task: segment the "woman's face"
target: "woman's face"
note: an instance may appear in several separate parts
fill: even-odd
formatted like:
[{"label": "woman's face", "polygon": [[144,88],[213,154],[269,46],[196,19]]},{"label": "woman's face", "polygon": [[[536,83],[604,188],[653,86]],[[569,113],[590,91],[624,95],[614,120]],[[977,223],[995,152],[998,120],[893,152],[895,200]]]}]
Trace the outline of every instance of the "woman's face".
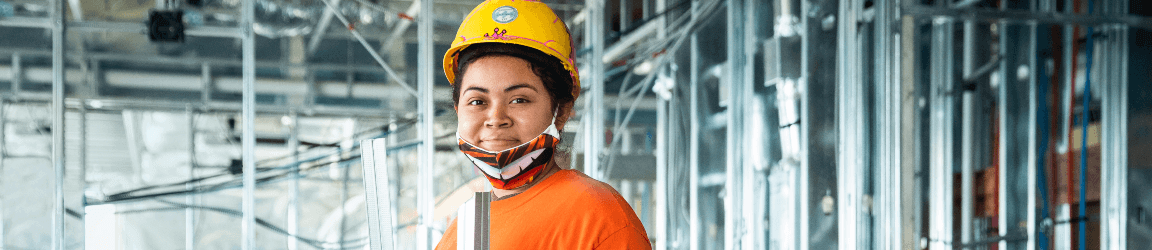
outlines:
[{"label": "woman's face", "polygon": [[460,82],[460,98],[456,108],[458,116],[458,132],[461,138],[483,149],[491,151],[500,151],[520,145],[534,139],[548,127],[553,117],[553,106],[551,97],[545,88],[541,79],[535,75],[527,61],[512,56],[487,56],[472,62],[465,71]]}]

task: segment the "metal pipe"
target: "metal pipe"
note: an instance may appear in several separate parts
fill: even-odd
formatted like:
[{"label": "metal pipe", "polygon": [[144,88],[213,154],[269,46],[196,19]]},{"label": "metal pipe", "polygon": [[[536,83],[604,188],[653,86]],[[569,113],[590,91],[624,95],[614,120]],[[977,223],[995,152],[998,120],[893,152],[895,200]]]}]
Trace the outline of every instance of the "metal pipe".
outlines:
[{"label": "metal pipe", "polygon": [[[94,33],[111,32],[126,33],[147,34],[148,28],[143,22],[116,22],[94,21],[67,21],[70,31],[86,33]],[[185,36],[196,37],[240,38],[240,29],[233,27],[203,26],[186,27]],[[0,19],[0,27],[14,27],[31,28],[52,29],[52,23],[51,18],[27,17],[9,17],[4,19]]]},{"label": "metal pipe", "polygon": [[[961,134],[961,199],[960,228],[961,244],[973,241],[973,220],[974,198],[973,189],[975,161],[975,147],[974,142],[977,136],[975,127],[976,97],[973,90],[965,90],[962,95]],[[975,66],[976,26],[974,21],[965,21],[963,25],[963,44],[962,71],[963,79],[971,79]],[[966,82],[962,84],[977,84],[973,82]]]},{"label": "metal pipe", "polygon": [[[189,167],[188,172],[188,180],[196,179],[195,170],[196,166],[195,133],[196,135],[194,112],[192,106],[186,107],[186,117],[188,121],[188,151],[189,155],[188,162]],[[185,209],[185,249],[190,250],[195,249],[195,210],[190,207]],[[185,198],[185,203],[191,205],[196,205],[195,200],[195,195],[187,195]],[[187,183],[184,189],[189,190],[195,189],[193,183]]]},{"label": "metal pipe", "polygon": [[[1128,77],[1129,65],[1129,39],[1128,26],[1105,27],[1107,43],[1101,47],[1109,53],[1102,58],[1110,58],[1103,64],[1112,66],[1104,87],[1102,95],[1101,174],[1102,191],[1101,200],[1102,209],[1101,216],[1101,249],[1128,249],[1128,204],[1129,200],[1128,173],[1129,169],[1128,129],[1129,81]],[[1109,13],[1127,13],[1130,4],[1125,1],[1114,1]]]},{"label": "metal pipe", "polygon": [[[798,186],[795,200],[799,203],[797,220],[799,223],[798,230],[793,234],[797,237],[795,250],[808,250],[810,246],[809,202],[810,198],[809,181],[809,166],[808,151],[802,147],[808,145],[810,128],[808,124],[802,121],[810,121],[809,116],[811,98],[808,98],[807,85],[810,72],[810,59],[811,55],[809,43],[813,42],[809,37],[808,31],[810,18],[801,17],[799,32],[794,33],[800,35],[801,43],[801,75],[799,80],[795,82],[795,96],[799,104],[799,118],[796,130],[800,130],[797,145],[805,145],[795,149],[795,159],[799,161],[798,178],[794,183]],[[800,13],[809,13],[814,10],[811,1],[800,1]]]},{"label": "metal pipe", "polygon": [[744,43],[745,31],[744,1],[738,0],[729,0],[727,4],[726,27],[727,59],[728,75],[726,84],[728,89],[728,106],[725,114],[727,122],[727,128],[725,132],[725,177],[723,205],[724,236],[723,240],[725,249],[741,249],[743,230],[738,226],[743,220],[742,204],[743,180],[743,160],[744,152],[747,148],[742,139],[744,135],[743,118],[745,114],[744,95],[751,91],[745,88],[749,85],[745,68],[753,64],[748,62],[748,58]]},{"label": "metal pipe", "polygon": [[[290,203],[287,209],[287,233],[294,237],[288,237],[288,250],[297,250],[299,247],[299,242],[297,237],[299,234],[299,219],[300,215],[299,186],[300,173],[299,164],[293,167],[292,180],[289,189]],[[290,134],[289,132],[288,146],[292,153],[292,162],[300,162],[300,157],[299,146],[300,144],[298,136],[299,132],[299,123],[298,116],[295,110],[291,110],[289,116],[290,122],[289,126]]]},{"label": "metal pipe", "polygon": [[[312,35],[307,46],[307,55],[313,55],[318,47],[329,27],[333,16],[334,16],[337,9],[333,8],[326,8],[321,16],[320,20],[315,28],[316,32],[312,34]],[[335,5],[339,5],[342,0],[333,0]]]},{"label": "metal pipe", "polygon": [[604,118],[603,103],[604,97],[603,74],[605,65],[595,58],[603,58],[604,41],[603,37],[605,17],[605,4],[603,0],[593,0],[586,3],[589,10],[588,33],[587,38],[592,47],[587,66],[589,70],[586,83],[591,83],[588,91],[587,104],[585,108],[586,113],[583,120],[587,120],[587,131],[584,135],[585,144],[584,157],[584,170],[591,177],[598,180],[606,180],[602,173],[600,163],[601,153],[604,147]]},{"label": "metal pipe", "polygon": [[733,77],[743,78],[742,82],[735,84],[739,87],[734,95],[739,96],[739,102],[729,102],[734,104],[743,103],[755,103],[743,109],[741,113],[734,113],[733,116],[739,116],[739,130],[734,130],[750,136],[740,138],[736,143],[737,154],[735,167],[739,169],[742,187],[739,193],[741,218],[734,227],[740,230],[733,239],[738,239],[742,248],[747,250],[768,248],[763,237],[759,233],[763,227],[763,210],[759,210],[765,193],[761,187],[762,175],[767,171],[757,171],[767,169],[766,150],[762,150],[767,141],[763,134],[765,128],[763,116],[766,112],[762,105],[763,101],[754,95],[756,65],[754,56],[759,49],[757,32],[758,28],[757,11],[762,1],[750,0],[745,0],[742,7],[741,15],[737,17],[737,21],[742,22],[743,27],[739,30],[742,34],[742,51],[737,51],[744,59],[742,65],[734,66],[743,68],[741,74]]},{"label": "metal pipe", "polygon": [[[418,96],[420,94],[395,73],[395,72],[367,42],[357,29],[355,29],[343,15],[339,13],[333,14],[348,28],[350,33],[355,37],[369,54],[385,71],[390,77],[407,91],[414,96]],[[328,1],[330,0],[321,0],[329,9],[336,11],[336,6]]]},{"label": "metal pipe", "polygon": [[875,186],[874,201],[869,208],[867,204],[861,205],[868,211],[872,211],[876,217],[872,231],[876,238],[872,240],[874,249],[900,249],[902,211],[908,211],[901,206],[908,201],[901,197],[901,171],[902,161],[901,151],[906,146],[901,143],[903,136],[902,131],[907,125],[903,124],[902,115],[905,108],[901,104],[901,91],[904,87],[900,78],[898,66],[900,55],[898,36],[893,30],[896,24],[895,19],[899,17],[896,12],[892,1],[875,1],[876,16],[873,26],[875,40],[872,44],[876,69],[873,75],[876,98],[874,109],[878,118],[874,128],[879,139],[872,153],[876,158],[872,171],[877,176],[871,184]]},{"label": "metal pipe", "polygon": [[836,65],[838,73],[836,79],[838,136],[836,169],[837,207],[838,235],[839,249],[846,250],[868,245],[861,234],[866,225],[859,204],[862,197],[864,172],[867,163],[865,159],[867,152],[866,145],[861,137],[866,134],[865,117],[864,83],[859,79],[863,78],[861,53],[862,35],[857,24],[863,3],[856,1],[841,1],[838,7],[838,17],[837,56]]},{"label": "metal pipe", "polygon": [[[670,153],[668,145],[669,115],[669,101],[663,98],[657,98],[656,117],[656,145],[654,151],[656,162],[656,179],[653,190],[655,201],[655,250],[667,250],[671,236],[668,229],[669,225],[668,200],[671,196],[667,187],[668,183]],[[655,8],[658,13],[662,13],[667,8],[665,0],[655,0]],[[658,71],[662,79],[671,79],[669,69],[663,68]],[[657,39],[663,39],[667,33],[661,24],[657,31]],[[664,24],[663,18],[652,22]],[[644,18],[648,18],[647,11]]]},{"label": "metal pipe", "polygon": [[[699,44],[697,35],[693,32],[690,36],[690,58],[689,69],[690,73],[689,92],[689,121],[690,125],[689,132],[689,221],[689,250],[700,250],[701,223],[699,207],[700,199],[699,201],[700,194],[699,190],[700,182],[700,140],[701,118],[699,114],[699,86],[701,73],[699,69],[700,65]],[[692,2],[693,10],[699,3]]]},{"label": "metal pipe", "polygon": [[65,212],[63,187],[65,167],[64,150],[64,122],[65,60],[65,47],[66,37],[64,15],[66,7],[63,0],[57,0],[52,2],[52,67],[53,71],[52,90],[52,159],[54,167],[55,179],[52,244],[52,249],[61,250],[66,249],[65,224]]},{"label": "metal pipe", "polygon": [[[69,57],[80,58],[84,60],[115,61],[135,62],[140,63],[181,65],[194,66],[201,66],[205,64],[218,67],[243,67],[242,63],[235,60],[227,59],[205,58],[184,58],[148,55],[131,55],[111,53],[96,53],[90,52],[85,54],[77,53],[70,53],[66,55]],[[381,68],[376,66],[362,65],[351,65],[327,63],[297,63],[274,61],[257,61],[256,66],[260,68],[304,68],[312,70],[349,71],[371,73],[387,73]],[[51,57],[51,50],[28,49],[16,48],[0,48],[0,53],[6,53],[19,54],[24,57],[30,56],[41,57]]]},{"label": "metal pipe", "polygon": [[420,114],[420,131],[419,136],[422,142],[418,147],[419,163],[425,167],[418,167],[417,205],[419,217],[419,225],[417,231],[417,249],[422,250],[432,249],[433,245],[431,231],[434,224],[434,203],[435,195],[433,181],[433,175],[436,167],[434,163],[435,142],[434,137],[435,119],[434,106],[434,73],[436,58],[433,57],[434,16],[433,12],[434,0],[421,0],[420,18],[417,22],[419,39],[418,52],[418,70],[417,74],[419,89],[418,113]]},{"label": "metal pipe", "polygon": [[[395,44],[397,40],[400,40],[409,28],[412,22],[406,18],[401,18],[386,38],[381,44],[380,52],[383,52],[386,48],[390,48]],[[420,9],[420,1],[412,1],[412,3],[404,13],[412,18],[418,18]]]},{"label": "metal pipe", "polygon": [[[656,145],[654,150],[654,154],[656,159],[656,182],[654,186],[655,204],[655,249],[662,250],[668,249],[668,243],[671,237],[668,232],[668,200],[669,196],[667,187],[669,167],[668,137],[668,101],[662,98],[657,99],[656,120]],[[666,71],[662,70],[661,74],[667,75]],[[657,6],[663,6],[659,2]]]},{"label": "metal pipe", "polygon": [[[347,216],[348,193],[350,165],[344,163],[337,163],[341,169],[341,191],[339,196],[341,201],[340,210],[340,217],[338,233],[338,249],[345,249],[346,228]],[[343,147],[341,147],[339,153],[347,150]],[[350,143],[346,143],[345,145],[350,145]]]},{"label": "metal pipe", "polygon": [[900,49],[896,49],[899,65],[894,75],[900,78],[899,88],[892,97],[899,100],[899,116],[894,118],[898,119],[899,145],[896,159],[899,169],[895,176],[899,176],[896,190],[899,194],[899,210],[892,212],[898,216],[901,233],[891,236],[898,239],[892,244],[900,247],[886,247],[878,249],[914,249],[919,247],[918,241],[922,234],[921,221],[923,221],[923,203],[918,201],[924,191],[922,184],[922,175],[916,174],[919,163],[919,159],[923,158],[921,147],[923,140],[923,130],[919,129],[924,120],[916,106],[917,101],[922,98],[917,92],[916,66],[917,60],[916,47],[917,25],[911,16],[894,15],[899,17],[901,32],[897,34],[898,45]]},{"label": "metal pipe", "polygon": [[920,18],[930,19],[943,18],[953,20],[969,20],[987,22],[1030,23],[1061,24],[1075,24],[1091,26],[1117,24],[1146,29],[1152,29],[1152,18],[1133,15],[1121,14],[1110,15],[1094,14],[1041,13],[1025,10],[960,9],[943,8],[912,4],[902,6],[904,14]]},{"label": "metal pipe", "polygon": [[952,225],[952,215],[953,203],[945,197],[952,197],[953,193],[952,187],[953,151],[953,98],[950,93],[954,86],[952,78],[947,76],[952,75],[952,44],[953,24],[949,21],[941,21],[933,23],[931,70],[932,81],[931,86],[931,115],[930,144],[932,149],[930,167],[931,197],[938,197],[931,200],[930,208],[930,248],[935,249],[943,249],[950,248],[953,240]]},{"label": "metal pipe", "polygon": [[256,186],[255,179],[256,174],[254,121],[256,108],[255,99],[255,56],[254,11],[254,1],[244,1],[242,5],[242,16],[240,24],[242,43],[242,61],[243,65],[242,72],[243,79],[242,98],[242,169],[243,194],[242,203],[242,242],[241,249],[246,250],[255,250],[255,210],[254,205],[255,199],[254,195]]}]

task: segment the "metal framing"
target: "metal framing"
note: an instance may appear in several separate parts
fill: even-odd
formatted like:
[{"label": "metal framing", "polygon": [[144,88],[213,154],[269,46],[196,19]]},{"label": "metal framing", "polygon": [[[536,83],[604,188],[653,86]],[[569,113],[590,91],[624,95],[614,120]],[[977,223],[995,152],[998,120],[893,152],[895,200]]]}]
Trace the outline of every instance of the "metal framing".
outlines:
[{"label": "metal framing", "polygon": [[242,226],[242,242],[241,249],[246,250],[256,250],[255,231],[255,176],[256,172],[255,149],[255,90],[255,36],[254,31],[255,5],[254,1],[243,1],[242,16],[240,24],[242,41],[242,59],[243,67],[242,71],[243,81],[242,106],[242,121],[243,125],[242,140],[242,162],[243,166],[242,177],[243,181]]},{"label": "metal framing", "polygon": [[[1128,64],[1129,46],[1128,27],[1121,25],[1108,25],[1100,28],[1104,34],[1100,46],[1101,58],[1109,58],[1114,60],[1101,60],[1102,70],[1097,71],[1102,79],[1102,97],[1101,172],[1101,204],[1100,249],[1129,249],[1127,242],[1129,236],[1127,230],[1129,202],[1128,183],[1128,111],[1129,99]],[[1103,15],[1113,14],[1122,15],[1128,12],[1128,2],[1120,0],[1104,2]]]},{"label": "metal framing", "polygon": [[433,160],[435,149],[434,140],[435,116],[433,99],[434,87],[435,58],[433,53],[434,18],[433,14],[434,0],[420,0],[421,5],[419,18],[417,22],[419,39],[417,75],[419,96],[418,97],[418,112],[420,116],[419,139],[421,143],[418,147],[418,160],[425,166],[419,167],[417,185],[417,197],[418,225],[416,234],[417,242],[417,249],[422,250],[431,249],[439,237],[433,235],[435,196],[433,178],[436,167]]},{"label": "metal framing", "polygon": [[725,64],[728,68],[726,85],[728,86],[728,104],[725,113],[727,121],[726,138],[726,163],[724,197],[724,249],[746,249],[741,247],[743,235],[747,234],[744,224],[748,222],[743,211],[743,192],[752,190],[746,189],[744,177],[751,177],[751,173],[745,173],[744,154],[748,147],[743,143],[745,134],[743,118],[745,118],[746,96],[751,94],[750,84],[751,76],[748,69],[751,65],[748,52],[745,48],[746,27],[745,22],[746,2],[739,0],[728,0],[727,5],[727,63]]},{"label": "metal framing", "polygon": [[586,97],[585,113],[582,119],[584,126],[584,172],[591,177],[598,180],[606,180],[602,173],[600,161],[604,147],[605,124],[604,119],[604,64],[598,59],[603,57],[604,46],[605,14],[605,0],[592,0],[586,3],[588,15],[586,42],[590,43],[591,50],[586,59],[588,63],[589,74],[583,77],[582,83],[589,86]]},{"label": "metal framing", "polygon": [[[1028,8],[983,9],[955,6],[922,6],[909,1],[876,1],[871,15],[862,8],[863,2],[854,0],[838,5],[838,139],[837,170],[838,236],[841,250],[870,245],[877,249],[907,248],[912,227],[907,226],[909,196],[902,193],[915,187],[910,177],[916,127],[906,119],[922,119],[930,124],[932,131],[919,131],[930,139],[928,173],[931,197],[952,197],[952,169],[958,165],[962,171],[961,242],[953,242],[951,199],[931,199],[928,243],[935,248],[962,246],[974,240],[972,178],[977,161],[973,110],[977,102],[973,93],[961,92],[954,76],[954,28],[964,22],[962,79],[970,79],[974,73],[975,22],[1000,25],[1000,52],[1028,43],[1028,51],[1016,53],[1030,58],[1003,59],[999,64],[1000,158],[1000,237],[1009,237],[1022,217],[1027,223],[1027,249],[1036,249],[1037,221],[1047,216],[1035,212],[1036,202],[1037,143],[1043,136],[1037,134],[1037,79],[1012,77],[1020,65],[1033,75],[1036,71],[1037,24],[1076,24],[1097,27],[1102,35],[1093,56],[1104,59],[1092,69],[1092,80],[1109,83],[1100,85],[1103,114],[1101,152],[1101,240],[1103,249],[1125,249],[1128,195],[1127,191],[1128,27],[1152,28],[1152,20],[1127,14],[1127,0],[1104,0],[1097,14],[1054,13],[1054,6],[1038,7],[1054,1],[1033,0]],[[8,102],[50,102],[52,106],[52,159],[55,178],[52,249],[66,248],[64,194],[64,114],[69,108],[87,111],[90,101],[104,101],[109,110],[132,108],[186,109],[189,116],[190,164],[195,165],[195,112],[239,111],[243,118],[243,192],[242,249],[255,249],[255,150],[254,118],[257,113],[289,113],[293,122],[290,146],[296,151],[296,113],[313,114],[380,116],[380,110],[365,109],[256,106],[255,67],[280,67],[286,65],[255,61],[254,1],[244,1],[239,27],[190,27],[187,35],[238,38],[243,43],[242,61],[195,61],[202,68],[202,104],[148,103],[130,100],[65,98],[67,56],[96,60],[128,60],[114,55],[65,53],[66,32],[139,32],[146,28],[140,24],[65,20],[66,1],[54,0],[48,18],[7,18],[0,21],[0,26],[42,28],[52,31],[52,51],[3,50],[12,53],[11,86],[15,95],[0,102],[0,119]],[[750,113],[758,110],[738,104],[755,99],[753,57],[760,48],[754,29],[754,7],[762,2],[751,0],[727,1],[727,77],[721,82],[728,89],[728,108],[724,116],[726,146],[723,239],[726,249],[753,249],[762,246],[754,233],[766,224],[757,217],[757,184],[762,177],[755,160],[744,157],[754,154]],[[679,104],[687,104],[691,114],[688,143],[688,249],[700,249],[705,229],[700,210],[701,187],[701,138],[707,118],[699,113],[703,101],[699,87],[701,46],[693,33],[689,50],[689,100],[657,100],[657,162],[656,200],[656,249],[670,249],[675,236],[671,200],[665,193],[671,190],[674,168],[671,145],[682,145],[680,137],[668,131]],[[602,60],[607,11],[604,0],[587,3],[586,44],[590,49],[585,80],[587,91],[582,133],[585,171],[594,178],[607,181],[603,165],[605,64]],[[355,30],[351,31],[392,79],[417,97],[420,122],[419,162],[432,162],[434,106],[433,3],[422,0],[412,4],[420,7],[417,89],[405,84]],[[895,31],[896,18],[932,20],[928,117],[914,117],[913,72],[898,46],[913,46],[911,30]],[[420,167],[418,183],[418,248],[429,249],[438,237],[432,215],[434,166]],[[239,105],[213,101],[212,66],[242,66],[242,100]],[[22,94],[26,69],[21,61],[28,55],[52,57],[52,91],[50,95]],[[797,218],[809,218],[807,151],[800,148],[794,184]],[[797,219],[794,232],[796,249],[809,248],[808,219]],[[809,108],[804,75],[797,80],[801,120],[807,120]],[[195,213],[186,210],[186,248],[193,249]],[[293,199],[288,234],[298,234],[298,201]],[[807,35],[802,35],[801,72],[808,73]],[[1064,66],[1069,69],[1073,36],[1065,35]],[[808,127],[801,124],[800,145],[808,146]],[[307,46],[314,51],[324,33],[322,28]],[[799,1],[803,14],[817,7],[808,1]],[[870,48],[865,44],[864,34],[871,27],[874,40]],[[621,3],[621,24],[629,24],[624,7],[636,3]],[[957,103],[964,105],[959,127],[955,122]],[[665,78],[675,69],[659,68],[657,72]],[[3,136],[0,132],[0,167],[3,162]],[[1013,33],[1009,27],[1027,27],[1030,31]],[[876,142],[867,143],[866,132],[874,132]],[[325,25],[332,15],[346,22],[341,15],[327,11]],[[663,13],[665,2],[656,0],[657,12]],[[1027,190],[1008,186],[1027,181]],[[169,63],[187,63],[174,58],[158,58]],[[313,69],[342,67],[334,65],[310,65]],[[1062,111],[1068,119],[1074,107],[1065,106]],[[297,248],[297,239],[289,237],[289,249]],[[3,243],[4,224],[0,220],[0,247]],[[802,17],[802,24],[807,31],[807,22],[814,17]],[[873,71],[864,70],[864,63],[873,63]],[[1067,140],[1056,146],[1066,152]],[[1000,247],[1016,246],[1002,239]],[[1066,72],[1061,83],[1073,81]],[[1028,102],[1012,101],[1026,95]],[[962,138],[957,149],[952,138]],[[862,56],[871,48],[873,58]],[[362,66],[349,71],[370,71]],[[292,185],[292,197],[299,191]],[[1028,120],[1026,126],[1013,125]],[[869,194],[875,201],[866,203]]]},{"label": "metal framing", "polygon": [[52,1],[51,19],[52,47],[52,68],[53,76],[51,101],[52,99],[52,153],[51,157],[55,174],[55,183],[52,244],[52,249],[61,250],[66,249],[64,192],[63,187],[65,167],[64,150],[64,99],[65,61],[64,54],[66,38],[64,15],[66,6],[63,0]]},{"label": "metal framing", "polygon": [[[931,151],[930,155],[931,159],[928,169],[930,186],[930,197],[952,197],[952,174],[954,165],[953,160],[954,151],[953,146],[953,122],[955,102],[951,92],[955,87],[951,77],[953,56],[952,37],[954,27],[952,22],[945,20],[936,20],[932,26],[931,60],[930,106],[930,122],[931,130],[929,135]],[[930,248],[937,249],[943,249],[952,247],[953,236],[952,229],[952,213],[953,207],[951,199],[931,199],[929,216],[930,227],[928,239]]]},{"label": "metal framing", "polygon": [[860,204],[865,194],[865,178],[864,174],[869,167],[866,159],[869,152],[864,139],[866,132],[865,117],[868,113],[866,108],[863,63],[863,33],[857,28],[863,6],[862,1],[841,1],[838,7],[840,21],[837,28],[837,110],[838,131],[837,156],[837,216],[840,223],[838,227],[839,249],[846,250],[869,245],[869,240],[867,236],[868,216]]}]

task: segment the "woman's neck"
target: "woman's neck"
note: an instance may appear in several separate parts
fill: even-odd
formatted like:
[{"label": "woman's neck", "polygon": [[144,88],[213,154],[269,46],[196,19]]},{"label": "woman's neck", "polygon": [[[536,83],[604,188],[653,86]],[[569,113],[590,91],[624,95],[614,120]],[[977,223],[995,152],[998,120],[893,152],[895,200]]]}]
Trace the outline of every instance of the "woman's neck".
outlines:
[{"label": "woman's neck", "polygon": [[538,183],[542,182],[553,174],[561,170],[553,159],[545,165],[543,170],[534,177],[532,181],[521,187],[514,189],[505,190],[501,189],[492,189],[492,193],[496,201],[512,197],[527,190]]}]

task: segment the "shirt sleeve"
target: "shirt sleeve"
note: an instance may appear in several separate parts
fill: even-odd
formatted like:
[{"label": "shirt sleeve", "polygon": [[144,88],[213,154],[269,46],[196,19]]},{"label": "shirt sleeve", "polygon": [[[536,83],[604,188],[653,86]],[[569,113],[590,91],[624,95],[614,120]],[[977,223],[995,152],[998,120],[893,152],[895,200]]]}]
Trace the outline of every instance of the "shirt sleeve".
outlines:
[{"label": "shirt sleeve", "polygon": [[448,225],[448,227],[438,244],[436,245],[435,250],[456,250],[457,234],[456,219],[453,219]]},{"label": "shirt sleeve", "polygon": [[640,250],[651,250],[651,245],[645,234],[631,226],[621,228],[621,229],[613,233],[606,238],[594,247],[594,249],[617,249]]}]

